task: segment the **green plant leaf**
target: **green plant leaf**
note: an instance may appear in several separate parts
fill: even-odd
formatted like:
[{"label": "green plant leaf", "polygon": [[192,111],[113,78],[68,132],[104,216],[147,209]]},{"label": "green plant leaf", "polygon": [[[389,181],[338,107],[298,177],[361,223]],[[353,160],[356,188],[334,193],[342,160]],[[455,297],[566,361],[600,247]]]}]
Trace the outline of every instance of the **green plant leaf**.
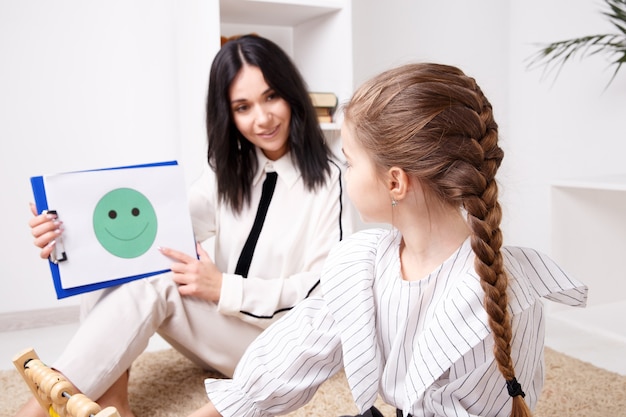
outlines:
[{"label": "green plant leaf", "polygon": [[540,67],[544,67],[544,75],[555,71],[555,79],[565,64],[578,54],[582,58],[602,53],[607,55],[611,58],[610,65],[615,66],[615,70],[607,86],[611,84],[622,66],[626,61],[626,0],[603,0],[609,10],[602,12],[616,28],[617,33],[582,36],[577,38],[554,42],[541,46],[539,50],[528,58],[527,68],[531,70]]}]

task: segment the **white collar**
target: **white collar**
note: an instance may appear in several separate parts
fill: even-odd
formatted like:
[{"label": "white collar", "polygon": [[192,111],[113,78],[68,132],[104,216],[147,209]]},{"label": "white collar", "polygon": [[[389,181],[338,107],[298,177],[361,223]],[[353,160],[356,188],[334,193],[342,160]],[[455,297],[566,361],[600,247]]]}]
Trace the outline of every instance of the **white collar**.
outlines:
[{"label": "white collar", "polygon": [[283,182],[290,188],[296,184],[300,176],[300,173],[294,164],[290,152],[287,153],[277,160],[273,161],[267,158],[259,147],[255,147],[256,154],[258,162],[258,168],[251,184],[256,185],[265,178],[265,172],[276,172]]}]

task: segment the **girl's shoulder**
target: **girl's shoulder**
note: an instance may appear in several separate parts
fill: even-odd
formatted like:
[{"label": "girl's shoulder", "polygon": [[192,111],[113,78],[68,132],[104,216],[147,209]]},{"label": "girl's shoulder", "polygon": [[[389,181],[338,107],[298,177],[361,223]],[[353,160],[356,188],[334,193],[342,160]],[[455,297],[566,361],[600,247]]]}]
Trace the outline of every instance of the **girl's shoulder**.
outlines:
[{"label": "girl's shoulder", "polygon": [[372,227],[358,230],[346,237],[342,243],[349,245],[361,244],[366,245],[377,245],[382,242],[390,239],[395,240],[395,236],[399,234],[398,230],[391,229],[387,229],[380,227]]},{"label": "girl's shoulder", "polygon": [[376,267],[381,242],[389,235],[389,230],[373,228],[361,230],[352,234],[334,246],[326,260],[321,276],[321,284],[322,292],[330,307],[343,303],[347,294],[358,294],[362,296],[372,291]]},{"label": "girl's shoulder", "polygon": [[382,247],[386,248],[394,243],[399,237],[399,233],[397,230],[380,228],[372,228],[362,229],[347,236],[332,249],[329,255],[329,260],[340,259],[344,261],[349,260],[353,262],[368,261],[375,262],[382,251]]}]

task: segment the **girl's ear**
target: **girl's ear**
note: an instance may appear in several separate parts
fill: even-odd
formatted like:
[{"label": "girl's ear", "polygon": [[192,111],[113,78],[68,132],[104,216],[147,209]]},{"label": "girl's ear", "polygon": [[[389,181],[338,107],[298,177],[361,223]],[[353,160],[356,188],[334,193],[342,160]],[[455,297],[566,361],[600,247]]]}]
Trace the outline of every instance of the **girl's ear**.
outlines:
[{"label": "girl's ear", "polygon": [[403,169],[394,166],[388,170],[387,175],[387,184],[390,194],[390,195],[393,200],[400,201],[405,198],[409,189],[409,177]]}]

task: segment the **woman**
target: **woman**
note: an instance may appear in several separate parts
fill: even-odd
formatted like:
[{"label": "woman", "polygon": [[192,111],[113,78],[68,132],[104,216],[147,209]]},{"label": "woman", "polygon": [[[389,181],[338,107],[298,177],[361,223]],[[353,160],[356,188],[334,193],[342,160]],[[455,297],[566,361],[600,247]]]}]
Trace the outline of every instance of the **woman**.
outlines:
[{"label": "woman", "polygon": [[[230,376],[245,349],[267,326],[317,290],[322,265],[331,247],[351,231],[343,206],[341,171],[326,145],[304,82],[285,52],[269,40],[255,36],[245,36],[226,43],[217,54],[211,68],[207,105],[208,163],[206,171],[190,189],[190,208],[196,239],[200,242],[214,236],[215,254],[213,260],[198,243],[197,256],[162,247],[161,252],[172,259],[171,273],[136,281],[95,294],[96,298],[87,303],[79,330],[54,366],[87,395],[104,407],[115,406],[123,417],[133,415],[128,402],[128,370],[154,333],[158,333],[175,348],[200,366],[217,370]],[[34,215],[30,225],[43,259],[48,257],[63,226],[54,215]],[[261,194],[272,187],[264,185],[266,176],[276,183],[271,202],[260,204]],[[17,415],[45,414],[33,399]],[[267,206],[267,214],[257,214],[258,206]],[[252,229],[259,233],[257,239],[249,238]]]},{"label": "woman", "polygon": [[233,380],[208,379],[205,383],[210,402],[192,416],[263,416],[285,414],[309,402],[319,385],[344,367],[356,404],[363,415],[381,415],[373,406],[377,393],[403,416],[529,416],[543,387],[544,315],[542,297],[572,305],[585,305],[587,288],[564,273],[550,258],[531,249],[502,246],[501,212],[495,175],[503,157],[491,105],[474,80],[455,67],[436,64],[410,64],[382,73],[359,88],[344,109],[343,150],[348,164],[347,191],[364,221],[391,223],[391,230],[369,229],[351,235],[332,250],[322,272],[322,296],[306,299],[252,343],[235,371]]}]

